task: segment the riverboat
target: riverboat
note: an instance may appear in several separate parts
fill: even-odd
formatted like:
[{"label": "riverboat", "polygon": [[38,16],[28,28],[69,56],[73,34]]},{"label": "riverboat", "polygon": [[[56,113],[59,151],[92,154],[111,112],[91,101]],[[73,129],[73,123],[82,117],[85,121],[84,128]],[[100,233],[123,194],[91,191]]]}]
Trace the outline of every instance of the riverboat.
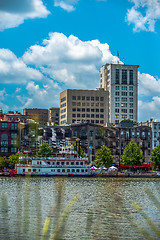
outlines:
[{"label": "riverboat", "polygon": [[26,153],[19,156],[19,162],[15,167],[18,175],[29,175],[48,176],[91,176],[95,174],[89,169],[89,166],[87,166],[88,160],[88,158],[83,158],[79,157],[72,146],[68,146],[70,147],[62,147],[59,153],[40,154]]}]

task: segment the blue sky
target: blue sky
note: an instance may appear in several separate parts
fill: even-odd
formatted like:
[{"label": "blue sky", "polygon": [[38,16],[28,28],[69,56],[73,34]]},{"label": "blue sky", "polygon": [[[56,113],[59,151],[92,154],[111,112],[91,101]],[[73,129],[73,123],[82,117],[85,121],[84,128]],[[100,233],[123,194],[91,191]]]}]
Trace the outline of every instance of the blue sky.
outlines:
[{"label": "blue sky", "polygon": [[37,107],[46,108],[55,107],[59,106],[59,93],[67,88],[78,89],[94,89],[99,86],[99,70],[102,65],[106,63],[117,63],[117,51],[119,51],[120,61],[124,60],[125,64],[134,64],[139,65],[139,121],[145,121],[151,118],[160,120],[160,71],[159,64],[160,48],[159,44],[160,40],[160,0],[154,0],[62,0],[14,0],[14,5],[12,0],[0,1],[0,107],[6,112],[9,110],[17,110],[22,111],[23,108]]}]

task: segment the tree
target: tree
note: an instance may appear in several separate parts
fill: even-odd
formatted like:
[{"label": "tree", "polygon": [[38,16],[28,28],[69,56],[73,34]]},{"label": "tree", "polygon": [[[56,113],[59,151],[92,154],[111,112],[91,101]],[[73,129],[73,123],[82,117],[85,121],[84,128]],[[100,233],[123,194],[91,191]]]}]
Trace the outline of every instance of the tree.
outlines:
[{"label": "tree", "polygon": [[5,156],[1,157],[0,158],[0,167],[1,169],[8,168],[9,168],[9,161],[7,157]]},{"label": "tree", "polygon": [[18,163],[19,159],[18,155],[14,154],[13,154],[8,157],[9,163],[9,167],[11,168],[15,168],[15,164]]},{"label": "tree", "polygon": [[133,165],[131,166],[135,165],[138,166],[142,165],[143,153],[141,150],[141,149],[140,145],[136,145],[138,144],[134,142],[130,142],[124,149],[122,159],[121,157],[121,161],[122,161],[124,165]]},{"label": "tree", "polygon": [[[76,142],[72,142],[72,146],[74,147],[74,151],[78,152],[79,154],[79,142],[78,142],[76,147]],[[80,155],[83,159],[85,156],[85,154],[80,145]]]},{"label": "tree", "polygon": [[158,145],[158,146],[154,148],[151,154],[151,160],[154,164],[154,168],[159,167],[160,167],[160,145]]},{"label": "tree", "polygon": [[52,147],[47,143],[45,142],[43,143],[39,146],[39,151],[37,152],[42,153],[52,153],[53,151]]},{"label": "tree", "polygon": [[96,152],[96,158],[97,160],[95,162],[95,166],[99,167],[102,166],[109,167],[111,166],[113,161],[113,157],[111,153],[111,150],[104,145]]}]

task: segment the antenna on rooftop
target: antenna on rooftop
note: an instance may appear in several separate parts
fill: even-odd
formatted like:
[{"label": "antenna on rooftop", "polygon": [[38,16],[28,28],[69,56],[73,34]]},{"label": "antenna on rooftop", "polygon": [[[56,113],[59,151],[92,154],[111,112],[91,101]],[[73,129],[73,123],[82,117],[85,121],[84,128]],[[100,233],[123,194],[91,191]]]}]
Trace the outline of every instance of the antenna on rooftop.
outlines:
[{"label": "antenna on rooftop", "polygon": [[117,51],[118,63],[119,65],[119,51]]},{"label": "antenna on rooftop", "polygon": [[123,56],[123,62],[125,65],[125,58]]}]

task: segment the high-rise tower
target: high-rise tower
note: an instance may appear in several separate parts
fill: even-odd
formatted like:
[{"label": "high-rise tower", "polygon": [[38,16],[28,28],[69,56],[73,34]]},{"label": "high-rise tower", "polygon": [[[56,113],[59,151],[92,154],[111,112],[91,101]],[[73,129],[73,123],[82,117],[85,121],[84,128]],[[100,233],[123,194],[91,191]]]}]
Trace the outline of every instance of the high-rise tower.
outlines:
[{"label": "high-rise tower", "polygon": [[112,123],[118,124],[120,122],[125,119],[129,119],[133,121],[137,121],[137,111],[138,105],[137,107],[138,102],[137,98],[138,82],[138,65],[113,64],[106,64],[101,67],[100,72],[100,88],[104,88],[104,90],[109,91],[109,111],[108,109],[109,117],[109,122]]}]

